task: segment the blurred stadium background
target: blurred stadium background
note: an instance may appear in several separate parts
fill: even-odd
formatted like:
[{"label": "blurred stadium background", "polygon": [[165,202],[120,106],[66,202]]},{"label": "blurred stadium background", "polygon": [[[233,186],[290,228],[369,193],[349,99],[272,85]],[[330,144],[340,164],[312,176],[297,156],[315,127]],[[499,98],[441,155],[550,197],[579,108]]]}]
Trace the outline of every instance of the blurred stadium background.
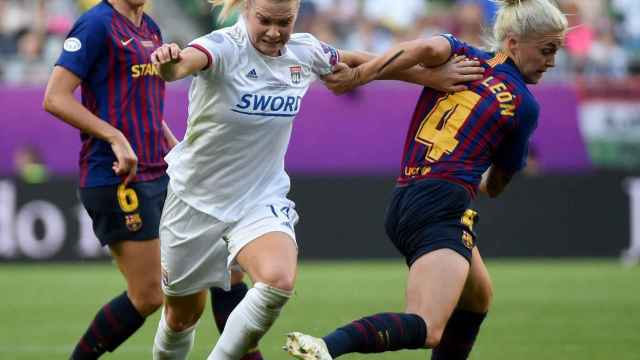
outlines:
[{"label": "blurred stadium background", "polygon": [[[532,142],[528,168],[496,202],[478,198],[480,247],[495,281],[496,294],[494,307],[482,333],[473,359],[640,359],[640,268],[634,265],[640,255],[640,14],[640,0],[560,0],[573,28],[553,70],[533,90],[542,105],[540,124]],[[0,308],[0,359],[65,358],[102,300],[121,290],[124,284],[93,236],[89,222],[75,194],[79,133],[41,110],[44,85],[73,21],[97,0],[0,0],[0,278],[3,304]],[[298,328],[319,334],[361,315],[377,311],[402,309],[405,269],[395,250],[385,240],[382,223],[384,208],[397,173],[404,133],[419,91],[415,86],[385,81],[336,99],[319,84],[310,90],[296,124],[286,164],[293,180],[292,195],[303,218],[297,229],[302,257],[298,293],[262,346],[269,359],[284,358],[279,349],[285,332]],[[310,32],[336,47],[381,52],[397,41],[449,31],[472,44],[481,45],[483,32],[490,27],[495,8],[490,0],[303,0],[297,31]],[[221,25],[205,0],[151,0],[148,10],[164,31],[165,40],[182,44]],[[185,133],[187,81],[169,85],[164,115],[177,134]],[[117,353],[108,359],[147,359],[157,315]],[[217,336],[209,313],[201,323],[193,358],[204,358]],[[379,359],[426,358],[425,354],[408,352],[375,357]]]}]

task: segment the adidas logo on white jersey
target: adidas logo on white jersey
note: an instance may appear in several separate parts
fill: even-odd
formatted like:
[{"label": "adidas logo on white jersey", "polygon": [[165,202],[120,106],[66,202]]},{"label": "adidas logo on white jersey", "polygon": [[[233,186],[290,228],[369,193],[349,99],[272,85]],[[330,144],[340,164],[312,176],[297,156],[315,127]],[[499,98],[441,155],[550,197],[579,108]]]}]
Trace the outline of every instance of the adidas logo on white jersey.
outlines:
[{"label": "adidas logo on white jersey", "polygon": [[257,79],[258,77],[258,75],[255,69],[253,69],[249,72],[248,72],[246,76],[251,79]]}]

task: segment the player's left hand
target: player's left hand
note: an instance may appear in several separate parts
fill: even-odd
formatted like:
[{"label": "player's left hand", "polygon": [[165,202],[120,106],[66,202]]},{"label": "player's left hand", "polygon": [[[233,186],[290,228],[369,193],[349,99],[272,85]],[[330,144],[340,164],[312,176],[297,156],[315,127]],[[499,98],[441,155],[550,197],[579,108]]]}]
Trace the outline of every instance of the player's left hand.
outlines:
[{"label": "player's left hand", "polygon": [[346,63],[337,63],[333,68],[333,73],[325,76],[322,78],[327,88],[337,95],[341,95],[354,89],[360,85],[358,81],[359,75],[357,68],[350,68]]}]

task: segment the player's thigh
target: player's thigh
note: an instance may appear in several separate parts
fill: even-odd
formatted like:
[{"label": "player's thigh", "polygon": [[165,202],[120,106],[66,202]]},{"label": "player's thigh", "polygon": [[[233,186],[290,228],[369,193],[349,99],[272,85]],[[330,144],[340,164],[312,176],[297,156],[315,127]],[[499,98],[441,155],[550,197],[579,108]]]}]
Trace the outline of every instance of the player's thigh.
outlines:
[{"label": "player's thigh", "polygon": [[427,346],[432,347],[437,345],[446,324],[460,298],[469,270],[469,261],[453,250],[446,248],[442,248],[423,255],[413,262],[409,271],[406,293],[407,301],[406,312],[420,315],[427,323],[428,329]]},{"label": "player's thigh", "polygon": [[297,267],[297,247],[294,228],[298,220],[298,216],[291,201],[281,198],[268,205],[257,205],[248,211],[246,215],[232,227],[226,237],[228,244],[230,256],[230,264],[236,262],[248,273],[254,283],[261,282],[283,290],[292,290],[294,285]]},{"label": "player's thigh", "polygon": [[177,297],[190,295],[212,287],[229,288],[229,271],[227,265],[228,254],[227,245],[222,239],[229,225],[188,205],[169,189],[162,216],[160,227],[160,234],[161,250],[160,255],[162,270],[162,288],[165,295]]},{"label": "player's thigh", "polygon": [[162,305],[163,297],[160,283],[161,273],[159,243],[158,239],[144,241],[123,241],[115,243],[110,246],[111,253],[117,264],[119,269],[125,278],[127,283],[127,293],[134,306],[143,316],[147,316],[154,312]]},{"label": "player's thigh", "polygon": [[165,320],[171,329],[175,331],[182,331],[196,324],[203,313],[207,297],[207,293],[204,289],[196,293],[184,296],[165,296]]},{"label": "player's thigh", "polygon": [[135,297],[151,293],[155,295],[161,293],[160,288],[161,270],[160,261],[160,247],[158,239],[143,241],[121,241],[110,245],[111,253],[118,266],[119,269],[126,279],[130,295]]},{"label": "player's thigh", "polygon": [[284,290],[292,290],[295,282],[297,267],[297,249],[293,240],[288,234],[276,231],[262,235],[250,242],[241,249],[235,259],[240,265],[249,275],[254,283],[259,282]]},{"label": "player's thigh", "polygon": [[478,313],[486,313],[489,309],[493,296],[493,288],[491,278],[477,247],[473,248],[471,263],[468,277],[458,305],[460,309],[466,310]]}]

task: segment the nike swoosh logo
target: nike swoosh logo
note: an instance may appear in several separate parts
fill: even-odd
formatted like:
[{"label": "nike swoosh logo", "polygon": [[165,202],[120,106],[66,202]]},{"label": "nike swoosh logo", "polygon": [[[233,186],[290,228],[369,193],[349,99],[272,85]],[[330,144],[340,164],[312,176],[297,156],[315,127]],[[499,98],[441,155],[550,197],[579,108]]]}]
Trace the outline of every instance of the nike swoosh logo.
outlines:
[{"label": "nike swoosh logo", "polygon": [[131,39],[124,41],[125,40],[121,40],[121,44],[124,46],[126,46],[131,43],[134,39],[135,38],[129,38]]}]

